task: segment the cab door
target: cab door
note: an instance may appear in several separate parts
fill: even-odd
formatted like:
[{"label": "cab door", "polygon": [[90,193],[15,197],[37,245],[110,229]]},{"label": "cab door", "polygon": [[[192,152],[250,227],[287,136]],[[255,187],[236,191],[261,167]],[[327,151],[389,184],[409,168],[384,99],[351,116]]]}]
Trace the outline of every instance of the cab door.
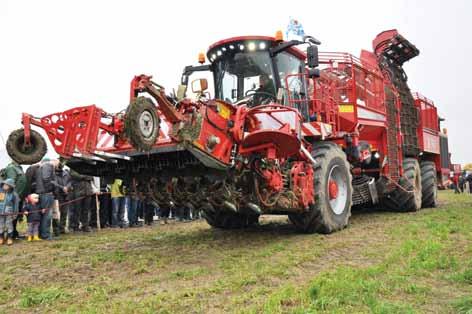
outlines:
[{"label": "cab door", "polygon": [[309,101],[308,94],[307,77],[305,65],[305,62],[288,52],[281,52],[275,56],[275,67],[280,88],[283,93],[282,103],[287,106],[298,109],[304,121],[309,121]]}]

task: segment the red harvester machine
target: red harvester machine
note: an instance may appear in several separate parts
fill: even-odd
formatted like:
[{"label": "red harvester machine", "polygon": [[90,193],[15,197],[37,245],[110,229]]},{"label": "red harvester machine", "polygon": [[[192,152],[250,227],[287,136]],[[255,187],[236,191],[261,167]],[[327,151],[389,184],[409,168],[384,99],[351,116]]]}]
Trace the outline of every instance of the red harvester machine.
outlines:
[{"label": "red harvester machine", "polygon": [[[362,51],[360,58],[344,53],[318,53],[319,41],[309,35],[300,40],[284,41],[279,31],[275,37],[253,36],[238,37],[220,41],[210,46],[207,55],[209,62],[205,64],[204,54],[199,56],[200,65],[185,67],[177,95],[166,95],[164,88],[145,75],[135,76],[131,83],[130,104],[125,111],[113,115],[94,105],[79,107],[39,118],[23,114],[23,129],[14,131],[9,137],[7,148],[11,157],[22,164],[38,162],[46,153],[46,142],[31,126],[43,128],[56,152],[67,160],[70,167],[82,173],[107,178],[137,179],[140,190],[162,207],[174,206],[201,209],[210,225],[221,228],[243,227],[256,223],[260,214],[286,214],[299,231],[329,233],[344,228],[348,223],[352,206],[370,206],[378,204],[394,211],[413,211],[436,205],[437,176],[441,174],[439,120],[433,103],[424,97],[410,92],[402,64],[419,54],[419,50],[394,29],[378,34],[373,43],[374,52]],[[206,79],[196,79],[190,84],[197,100],[185,98],[190,75],[202,71],[212,72],[215,90],[209,93]],[[306,52],[299,49],[300,44],[306,46]]]}]

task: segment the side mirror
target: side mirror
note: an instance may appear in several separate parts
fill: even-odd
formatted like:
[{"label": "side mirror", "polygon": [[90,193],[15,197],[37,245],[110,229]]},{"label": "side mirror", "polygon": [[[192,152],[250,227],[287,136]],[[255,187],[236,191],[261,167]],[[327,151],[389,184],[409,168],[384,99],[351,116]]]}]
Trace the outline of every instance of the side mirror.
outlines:
[{"label": "side mirror", "polygon": [[309,68],[314,68],[318,67],[319,63],[318,46],[314,45],[311,45],[307,47],[307,63]]},{"label": "side mirror", "polygon": [[192,91],[194,93],[202,93],[208,89],[208,82],[206,79],[202,78],[203,79],[197,79],[191,82]]}]

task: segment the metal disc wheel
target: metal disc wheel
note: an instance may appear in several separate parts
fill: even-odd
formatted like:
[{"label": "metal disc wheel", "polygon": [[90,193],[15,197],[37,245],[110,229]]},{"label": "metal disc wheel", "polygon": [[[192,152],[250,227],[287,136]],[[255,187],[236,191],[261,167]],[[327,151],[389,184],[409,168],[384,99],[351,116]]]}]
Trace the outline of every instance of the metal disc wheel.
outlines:
[{"label": "metal disc wheel", "polygon": [[153,136],[153,132],[156,126],[154,125],[155,121],[153,117],[151,112],[147,110],[145,110],[140,114],[139,119],[139,123],[140,131],[143,136],[146,140]]},{"label": "metal disc wheel", "polygon": [[347,178],[342,171],[338,165],[334,165],[329,172],[328,187],[329,203],[332,210],[336,215],[340,215],[344,210],[346,203],[348,199],[348,187]]},{"label": "metal disc wheel", "polygon": [[125,122],[125,134],[129,141],[136,150],[141,151],[150,151],[157,141],[159,134],[159,119],[156,108],[152,101],[148,98],[142,97],[137,97],[130,105],[126,113]]}]

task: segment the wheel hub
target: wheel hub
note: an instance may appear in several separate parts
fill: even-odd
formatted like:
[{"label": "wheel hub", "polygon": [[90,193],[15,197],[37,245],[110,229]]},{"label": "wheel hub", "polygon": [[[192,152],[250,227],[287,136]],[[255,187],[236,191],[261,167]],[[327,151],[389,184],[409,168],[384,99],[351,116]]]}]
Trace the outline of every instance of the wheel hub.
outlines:
[{"label": "wheel hub", "polygon": [[147,138],[151,137],[154,130],[154,121],[152,116],[150,112],[149,111],[145,111],[143,112],[142,112],[139,118],[139,124],[140,130],[143,136]]},{"label": "wheel hub", "polygon": [[329,202],[331,209],[336,215],[340,215],[345,211],[348,200],[348,179],[340,166],[334,165],[329,172],[327,188],[327,193]]},{"label": "wheel hub", "polygon": [[337,198],[338,194],[338,186],[336,182],[337,181],[331,180],[329,182],[329,199],[332,200]]}]

